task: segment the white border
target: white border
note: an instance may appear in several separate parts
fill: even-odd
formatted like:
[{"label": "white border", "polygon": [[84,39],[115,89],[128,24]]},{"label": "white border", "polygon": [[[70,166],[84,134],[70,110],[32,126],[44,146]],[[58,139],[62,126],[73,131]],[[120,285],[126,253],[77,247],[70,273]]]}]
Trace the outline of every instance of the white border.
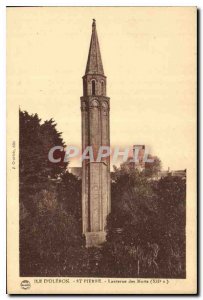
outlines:
[{"label": "white border", "polygon": [[0,276],[1,280],[0,281],[0,293],[5,295],[6,279],[6,258],[5,260],[6,254],[6,10],[4,2],[0,4],[0,45],[1,43],[0,50],[0,67],[1,65],[0,72],[0,129],[1,127],[0,136],[0,189],[1,193],[0,208],[1,215],[0,217],[1,241],[2,241],[0,249],[0,262],[1,266],[0,269],[2,274]]},{"label": "white border", "polygon": [[[0,269],[1,273],[0,278],[0,290],[1,298],[4,299],[7,297],[6,292],[6,221],[6,146],[6,71],[5,73],[6,67],[6,6],[79,6],[196,6],[201,10],[202,6],[200,0],[196,0],[176,1],[172,0],[168,1],[158,0],[151,1],[141,0],[90,0],[22,0],[1,0],[0,3],[0,64],[1,68],[0,77],[0,97],[1,101],[0,106],[0,126],[1,130],[0,149],[0,192],[1,190],[0,206],[1,218],[0,216],[1,240],[0,253]],[[201,24],[199,24],[200,28],[199,29],[200,34],[199,39],[199,51],[201,48],[201,42],[203,35],[201,28]],[[203,149],[203,133],[200,131],[200,149]],[[203,114],[203,109],[199,100],[199,106],[201,117]],[[199,90],[203,83],[199,73],[199,75]],[[203,180],[201,177],[199,184],[202,187]],[[199,282],[200,286],[203,280],[203,276],[201,276],[201,282]],[[145,295],[144,299],[148,299],[150,297]],[[199,72],[202,66],[202,62],[199,67]],[[200,126],[202,122],[200,117],[199,124]],[[202,263],[201,263],[200,270],[200,275],[202,268]],[[179,297],[170,296],[176,299],[179,299]],[[199,194],[199,202],[202,200]],[[28,298],[24,295],[23,299]],[[201,204],[201,212],[203,207]],[[199,214],[199,222],[200,220],[200,212]],[[199,168],[201,167],[199,161]],[[201,95],[199,92],[199,98]],[[126,298],[124,295],[122,298]],[[202,258],[200,262],[202,262]],[[200,57],[199,62],[200,64]]]},{"label": "white border", "polygon": [[5,0],[2,2],[6,2],[7,7],[8,6],[200,6],[200,1],[188,0],[184,1],[178,0],[180,1],[174,0],[169,1],[157,0],[152,0],[154,1],[146,0],[125,0],[127,1],[119,0],[96,0],[98,1],[92,0],[39,0],[34,0],[36,1],[28,0],[9,0],[5,1]]}]

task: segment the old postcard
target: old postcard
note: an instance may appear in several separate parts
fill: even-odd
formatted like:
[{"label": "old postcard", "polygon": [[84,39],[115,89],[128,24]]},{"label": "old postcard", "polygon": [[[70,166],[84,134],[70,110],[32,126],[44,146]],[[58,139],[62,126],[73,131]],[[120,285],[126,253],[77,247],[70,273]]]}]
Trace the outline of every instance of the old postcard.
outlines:
[{"label": "old postcard", "polygon": [[9,294],[195,294],[197,290],[197,234],[196,230],[197,196],[196,184],[197,138],[197,95],[197,9],[193,7],[7,7],[7,285]]}]

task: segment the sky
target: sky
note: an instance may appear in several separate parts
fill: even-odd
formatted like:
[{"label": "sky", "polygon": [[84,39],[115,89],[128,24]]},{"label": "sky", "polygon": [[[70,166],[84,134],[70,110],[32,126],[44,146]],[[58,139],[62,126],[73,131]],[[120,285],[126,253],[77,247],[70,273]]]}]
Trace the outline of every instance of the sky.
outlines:
[{"label": "sky", "polygon": [[196,139],[196,8],[182,8],[162,7],[157,8],[89,7],[78,8],[64,7],[40,7],[36,8],[26,7],[11,8],[7,9],[7,102],[31,113],[37,113],[43,121],[52,118],[56,121],[58,131],[63,132],[62,136],[67,145],[81,145],[81,125],[80,96],[82,96],[82,77],[85,71],[91,34],[92,18],[96,19],[98,35],[105,75],[107,76],[107,94],[110,98],[110,135],[111,145],[122,147],[138,144],[144,144],[149,147],[152,154],[157,156],[161,159],[163,168],[184,169],[188,167],[194,155]]}]

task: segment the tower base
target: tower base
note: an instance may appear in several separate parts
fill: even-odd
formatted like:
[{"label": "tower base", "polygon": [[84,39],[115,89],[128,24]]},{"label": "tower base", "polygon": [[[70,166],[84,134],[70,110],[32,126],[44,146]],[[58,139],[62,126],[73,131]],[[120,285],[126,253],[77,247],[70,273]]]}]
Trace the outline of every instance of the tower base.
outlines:
[{"label": "tower base", "polygon": [[106,240],[106,232],[104,231],[100,231],[98,232],[87,232],[85,233],[86,241],[86,245],[87,249],[89,247],[100,247],[102,243],[104,243]]}]

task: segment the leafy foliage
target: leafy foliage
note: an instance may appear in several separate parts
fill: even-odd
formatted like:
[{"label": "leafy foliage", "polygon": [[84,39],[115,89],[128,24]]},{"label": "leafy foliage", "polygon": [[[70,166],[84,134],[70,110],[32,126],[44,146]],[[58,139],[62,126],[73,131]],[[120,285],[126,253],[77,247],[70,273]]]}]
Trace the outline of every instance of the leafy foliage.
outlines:
[{"label": "leafy foliage", "polygon": [[148,157],[149,159],[153,159],[153,162],[149,163],[151,162],[146,162],[145,164],[145,168],[144,172],[147,177],[156,177],[160,171],[161,169],[161,163],[160,159],[156,156],[153,156],[153,158],[150,154]]},{"label": "leafy foliage", "polygon": [[[48,156],[49,150],[56,145],[64,147],[65,145],[61,137],[61,133],[56,130],[56,125],[52,119],[41,124],[41,120],[37,114],[33,115],[30,115],[26,112],[19,111],[20,133],[20,137],[19,141],[20,147],[19,163],[20,189],[20,198],[26,208],[29,210],[35,211],[34,202],[32,201],[33,195],[34,195],[51,184],[50,183],[66,172],[67,163],[53,163],[49,161]],[[55,158],[62,157],[63,159],[64,153],[55,151]]]},{"label": "leafy foliage", "polygon": [[112,211],[108,221],[108,229],[107,242],[103,249],[103,255],[105,263],[102,261],[104,275],[108,275],[126,277],[152,277],[185,278],[185,180],[177,177],[167,177],[157,182],[152,181],[143,173],[136,170],[131,170],[125,173],[122,168],[119,170],[117,169],[114,175],[114,184],[112,184]]},{"label": "leafy foliage", "polygon": [[[86,248],[84,238],[81,231],[82,227],[81,196],[81,181],[67,171],[67,163],[52,164],[48,160],[48,152],[52,146],[65,146],[60,133],[56,129],[56,125],[52,119],[42,123],[37,114],[33,115],[20,111],[20,270],[21,276],[63,276],[130,277],[150,277],[185,278],[185,255],[186,195],[186,182],[182,178],[169,176],[159,180],[154,180],[160,168],[160,161],[157,157],[155,164],[144,171],[139,171],[125,163],[119,168],[114,168],[111,187],[111,212],[107,221],[107,240],[101,248]],[[63,159],[64,153],[59,152],[54,155]]]},{"label": "leafy foliage", "polygon": [[[73,272],[76,264],[67,258],[67,254],[72,255],[71,249],[80,248],[84,242],[82,238],[80,222],[81,220],[81,211],[79,201],[81,197],[80,190],[80,182],[71,174],[66,171],[67,163],[51,163],[48,159],[48,153],[51,147],[58,146],[65,146],[60,134],[56,129],[56,125],[52,119],[41,124],[41,121],[36,114],[31,116],[26,112],[20,111],[20,248],[21,274],[25,276],[33,276],[38,274],[43,276],[55,274],[62,274],[68,266],[61,268],[65,260],[67,266],[70,261],[69,271]],[[62,161],[64,153],[55,153],[58,157],[62,156]]]}]

